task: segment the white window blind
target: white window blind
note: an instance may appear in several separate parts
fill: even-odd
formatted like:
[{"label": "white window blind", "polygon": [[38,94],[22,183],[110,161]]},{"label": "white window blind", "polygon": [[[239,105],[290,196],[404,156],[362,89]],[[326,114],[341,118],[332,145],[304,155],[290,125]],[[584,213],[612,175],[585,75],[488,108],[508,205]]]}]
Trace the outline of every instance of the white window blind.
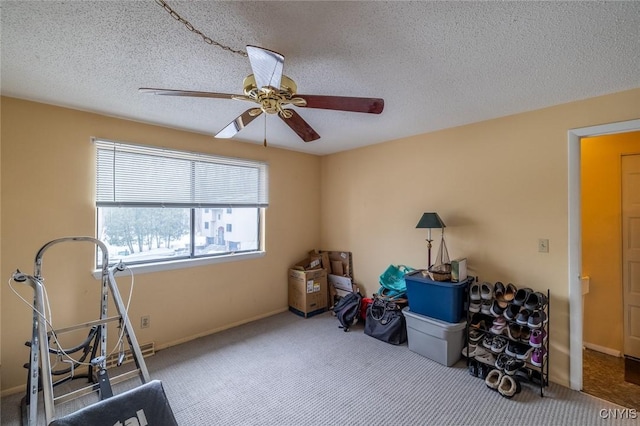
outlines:
[{"label": "white window blind", "polygon": [[95,140],[97,151],[97,193],[96,206],[101,207],[117,206],[138,207],[152,206],[197,208],[202,207],[266,207],[268,203],[268,165],[263,162],[166,149],[101,140]]}]

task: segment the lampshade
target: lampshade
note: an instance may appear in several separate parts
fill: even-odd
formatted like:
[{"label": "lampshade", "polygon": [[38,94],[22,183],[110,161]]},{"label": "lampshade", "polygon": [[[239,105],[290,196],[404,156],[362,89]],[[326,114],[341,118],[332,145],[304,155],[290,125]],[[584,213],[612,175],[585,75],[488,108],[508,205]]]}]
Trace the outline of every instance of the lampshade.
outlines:
[{"label": "lampshade", "polygon": [[445,228],[446,226],[442,220],[437,213],[432,212],[428,212],[423,214],[421,218],[416,227],[417,228]]}]

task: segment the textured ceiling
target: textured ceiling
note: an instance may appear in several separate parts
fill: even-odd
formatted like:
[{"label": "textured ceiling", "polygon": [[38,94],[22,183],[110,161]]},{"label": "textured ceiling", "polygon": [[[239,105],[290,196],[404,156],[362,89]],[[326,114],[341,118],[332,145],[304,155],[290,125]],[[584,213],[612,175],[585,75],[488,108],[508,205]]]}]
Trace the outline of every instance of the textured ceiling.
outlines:
[{"label": "textured ceiling", "polygon": [[[284,73],[296,81],[300,93],[384,98],[386,107],[381,115],[297,108],[298,113],[321,135],[321,139],[306,144],[278,118],[269,115],[266,125],[269,145],[320,155],[614,92],[640,87],[640,2],[318,2],[180,1],[166,0],[169,5],[204,34],[221,43],[243,51],[248,43],[277,51],[285,56]],[[173,18],[153,0],[139,1],[1,1],[1,92],[6,95],[213,135],[253,104],[232,100],[155,96],[137,93],[139,86],[242,94],[242,79],[251,73],[249,59],[209,45]],[[262,144],[265,122],[261,116],[234,137],[240,141]]]}]

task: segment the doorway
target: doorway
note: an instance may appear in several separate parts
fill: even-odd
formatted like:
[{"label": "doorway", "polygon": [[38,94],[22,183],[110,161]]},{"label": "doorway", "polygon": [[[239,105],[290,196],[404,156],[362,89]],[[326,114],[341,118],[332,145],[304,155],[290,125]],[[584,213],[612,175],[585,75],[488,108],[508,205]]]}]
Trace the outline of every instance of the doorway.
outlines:
[{"label": "doorway", "polygon": [[[625,335],[634,335],[631,311],[627,309],[623,292],[631,281],[638,283],[640,279],[630,281],[626,274],[631,268],[622,266],[631,260],[625,247],[640,246],[640,242],[627,241],[627,237],[635,235],[640,240],[640,228],[629,222],[630,213],[635,212],[640,218],[640,154],[640,132],[627,132],[616,134],[581,138],[581,164],[582,274],[590,284],[584,298],[583,323],[583,392],[616,403],[625,407],[640,410],[640,387],[626,381],[623,354],[631,354],[626,345]],[[631,296],[639,294],[640,290],[630,292]],[[632,254],[639,254],[640,250],[632,250]],[[634,204],[636,209],[625,207]]]},{"label": "doorway", "polygon": [[570,388],[579,391],[583,389],[583,326],[582,260],[581,185],[580,139],[584,137],[621,133],[640,130],[640,119],[623,122],[568,130],[568,227],[569,233],[568,256],[568,273],[570,312]]}]

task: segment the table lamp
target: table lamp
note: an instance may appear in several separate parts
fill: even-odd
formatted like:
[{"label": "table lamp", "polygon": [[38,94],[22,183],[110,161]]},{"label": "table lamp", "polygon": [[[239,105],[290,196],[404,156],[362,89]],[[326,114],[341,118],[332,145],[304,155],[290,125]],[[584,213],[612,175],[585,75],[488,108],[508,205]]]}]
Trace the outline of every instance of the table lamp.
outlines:
[{"label": "table lamp", "polygon": [[431,229],[442,229],[446,227],[444,223],[437,213],[433,212],[424,213],[415,228],[424,228],[428,229],[428,238],[426,239],[427,243],[428,251],[428,262],[427,269],[431,268],[431,250],[432,246]]}]

